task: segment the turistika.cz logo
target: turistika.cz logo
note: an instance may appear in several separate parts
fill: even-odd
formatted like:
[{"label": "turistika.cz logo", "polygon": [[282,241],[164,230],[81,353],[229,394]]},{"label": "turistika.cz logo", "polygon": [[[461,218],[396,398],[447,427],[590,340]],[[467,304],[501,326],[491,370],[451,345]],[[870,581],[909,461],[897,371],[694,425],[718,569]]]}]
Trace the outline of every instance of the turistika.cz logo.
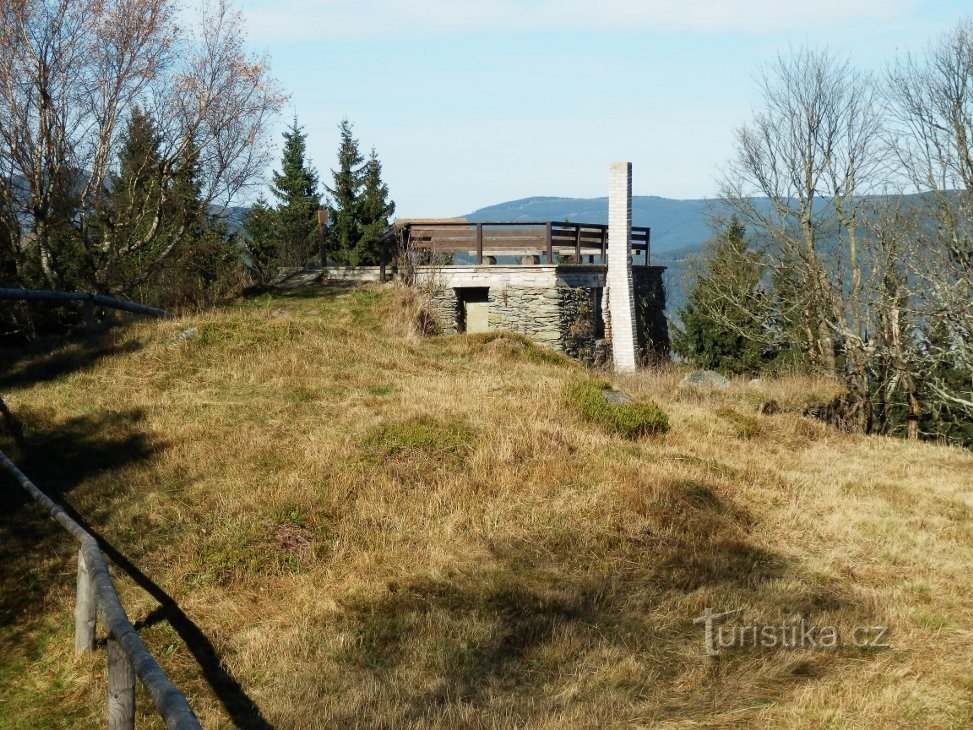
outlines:
[{"label": "turistika.cz logo", "polygon": [[704,641],[706,652],[711,657],[721,656],[722,650],[745,649],[832,649],[849,644],[858,648],[880,649],[889,647],[887,641],[889,628],[882,626],[860,626],[843,635],[836,626],[818,626],[807,622],[803,617],[798,621],[779,625],[752,623],[726,624],[729,620],[742,614],[743,608],[716,613],[712,608],[706,608],[703,614],[693,620],[694,625],[704,625]]}]

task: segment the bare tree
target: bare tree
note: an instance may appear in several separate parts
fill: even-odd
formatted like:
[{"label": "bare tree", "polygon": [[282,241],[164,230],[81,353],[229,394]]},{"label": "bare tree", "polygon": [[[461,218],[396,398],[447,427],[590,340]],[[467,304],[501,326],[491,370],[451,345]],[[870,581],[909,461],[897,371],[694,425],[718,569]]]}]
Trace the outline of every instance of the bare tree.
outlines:
[{"label": "bare tree", "polygon": [[[283,101],[265,61],[244,51],[241,18],[222,0],[204,9],[200,17],[180,24],[175,0],[0,0],[0,148],[0,244],[8,247],[0,256],[7,270],[0,272],[21,284],[37,283],[56,288],[75,282],[103,291],[123,291],[139,282],[111,280],[120,260],[136,258],[145,263],[141,275],[170,256],[178,235],[168,237],[166,245],[156,246],[173,179],[181,165],[194,164],[201,189],[199,197],[206,206],[225,206],[267,166],[265,130]],[[154,181],[158,194],[132,200],[127,216],[141,220],[141,236],[119,239],[106,219],[105,202],[127,118],[136,106],[149,115],[160,135],[160,165]]]},{"label": "bare tree", "polygon": [[[808,353],[813,365],[846,378],[857,401],[866,403],[870,393],[868,365],[876,320],[875,300],[866,289],[865,269],[873,258],[867,233],[867,194],[875,190],[881,177],[883,105],[872,78],[853,69],[848,61],[838,59],[827,51],[803,48],[788,56],[781,56],[759,76],[760,104],[752,122],[737,132],[737,153],[722,181],[722,197],[766,248],[767,260],[781,281],[791,281],[793,290],[787,300],[792,345]],[[861,418],[868,420],[868,407],[864,408]]]},{"label": "bare tree", "polygon": [[973,419],[973,21],[966,20],[930,46],[923,56],[902,58],[889,74],[889,93],[894,124],[892,143],[899,163],[898,169],[907,185],[920,194],[916,207],[921,219],[911,239],[907,259],[916,297],[917,315],[924,321],[927,332],[938,325],[946,336],[927,340],[927,371],[934,374],[933,361],[949,360],[969,375],[964,386],[951,385],[934,376],[926,380],[934,396],[964,410]]}]

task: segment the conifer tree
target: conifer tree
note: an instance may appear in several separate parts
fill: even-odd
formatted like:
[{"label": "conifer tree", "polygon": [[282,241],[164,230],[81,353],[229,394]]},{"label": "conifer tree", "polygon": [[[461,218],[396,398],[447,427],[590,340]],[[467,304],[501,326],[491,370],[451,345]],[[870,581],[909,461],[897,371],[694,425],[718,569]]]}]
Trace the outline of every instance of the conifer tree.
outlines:
[{"label": "conifer tree", "polygon": [[757,372],[776,356],[772,333],[767,330],[772,315],[768,299],[761,285],[766,269],[760,255],[747,249],[744,227],[735,217],[707,248],[702,266],[688,295],[687,303],[679,311],[683,328],[674,330],[672,343],[674,352],[700,367],[732,374]]},{"label": "conifer tree", "polygon": [[[161,136],[149,116],[137,107],[132,110],[126,129],[123,143],[118,155],[118,170],[110,178],[110,189],[103,210],[102,222],[110,231],[111,235],[106,237],[114,244],[109,248],[103,248],[102,253],[106,260],[94,268],[103,272],[97,286],[105,291],[124,290],[135,284],[136,278],[141,278],[152,260],[169,244],[164,233],[154,235],[151,247],[140,246],[139,242],[160,226],[165,215],[162,205],[165,174],[164,163],[160,153]],[[88,236],[103,237],[99,226],[92,226]],[[136,255],[122,256],[122,251],[134,251]]]},{"label": "conifer tree", "polygon": [[359,248],[362,237],[361,195],[364,184],[362,165],[364,161],[359,149],[358,142],[353,135],[353,126],[348,119],[344,119],[339,126],[340,134],[340,144],[338,156],[338,170],[332,170],[334,188],[326,188],[331,197],[331,203],[328,210],[330,223],[329,232],[329,255],[339,263],[350,265],[359,265]]},{"label": "conifer tree", "polygon": [[280,245],[278,237],[277,217],[276,212],[261,194],[251,208],[244,225],[244,232],[247,242],[247,249],[250,269],[258,283],[265,284],[272,278],[280,260]]},{"label": "conifer tree", "polygon": [[304,265],[314,249],[317,238],[317,212],[321,205],[317,172],[306,162],[306,135],[295,118],[290,128],[283,133],[284,143],[280,172],[274,172],[272,191],[278,202],[276,209],[276,230],[280,263],[287,265]]},{"label": "conifer tree", "polygon": [[380,240],[389,227],[389,218],[394,214],[395,204],[389,198],[389,188],[381,179],[382,165],[373,147],[363,170],[363,189],[360,208],[361,220],[361,239],[357,248],[358,252],[357,258],[359,265],[373,265],[379,263],[380,253]]},{"label": "conifer tree", "polygon": [[106,290],[138,295],[139,299],[164,306],[197,305],[212,301],[211,294],[222,289],[227,278],[235,279],[234,270],[240,267],[240,255],[225,224],[212,215],[204,201],[200,181],[199,147],[190,138],[181,146],[178,158],[167,160],[160,154],[161,137],[148,115],[135,108],[130,118],[119,155],[117,173],[111,177],[111,188],[101,202],[102,216],[100,223],[89,227],[87,236],[102,236],[106,230],[111,234],[103,237],[113,245],[102,248],[105,259],[94,268],[106,274],[101,286]]}]

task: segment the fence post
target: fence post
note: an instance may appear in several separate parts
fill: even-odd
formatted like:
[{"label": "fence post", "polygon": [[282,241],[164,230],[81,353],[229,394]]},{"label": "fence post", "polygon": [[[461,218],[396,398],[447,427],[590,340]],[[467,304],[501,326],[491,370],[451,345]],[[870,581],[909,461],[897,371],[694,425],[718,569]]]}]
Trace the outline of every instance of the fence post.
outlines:
[{"label": "fence post", "polygon": [[553,226],[552,222],[547,222],[546,227],[546,256],[548,265],[554,265],[553,240]]},{"label": "fence post", "polygon": [[109,730],[133,730],[135,723],[135,673],[123,647],[115,638],[109,636],[108,641],[108,726]]},{"label": "fence post", "polygon": [[75,653],[79,654],[93,649],[95,645],[95,633],[97,606],[96,602],[94,582],[84,557],[84,552],[79,550],[75,614]]},{"label": "fence post", "polygon": [[86,333],[90,335],[94,332],[96,325],[94,306],[94,302],[90,299],[84,299],[82,304],[83,308],[83,320]]}]

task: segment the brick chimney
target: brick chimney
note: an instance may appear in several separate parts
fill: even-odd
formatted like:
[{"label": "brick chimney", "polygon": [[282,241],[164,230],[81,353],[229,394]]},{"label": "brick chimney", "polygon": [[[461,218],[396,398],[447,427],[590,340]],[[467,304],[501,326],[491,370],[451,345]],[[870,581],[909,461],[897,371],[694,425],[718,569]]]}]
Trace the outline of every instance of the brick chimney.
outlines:
[{"label": "brick chimney", "polygon": [[631,256],[632,192],[632,164],[628,162],[611,163],[609,172],[608,259],[604,296],[608,301],[608,310],[614,368],[616,372],[636,370],[636,333]]}]

